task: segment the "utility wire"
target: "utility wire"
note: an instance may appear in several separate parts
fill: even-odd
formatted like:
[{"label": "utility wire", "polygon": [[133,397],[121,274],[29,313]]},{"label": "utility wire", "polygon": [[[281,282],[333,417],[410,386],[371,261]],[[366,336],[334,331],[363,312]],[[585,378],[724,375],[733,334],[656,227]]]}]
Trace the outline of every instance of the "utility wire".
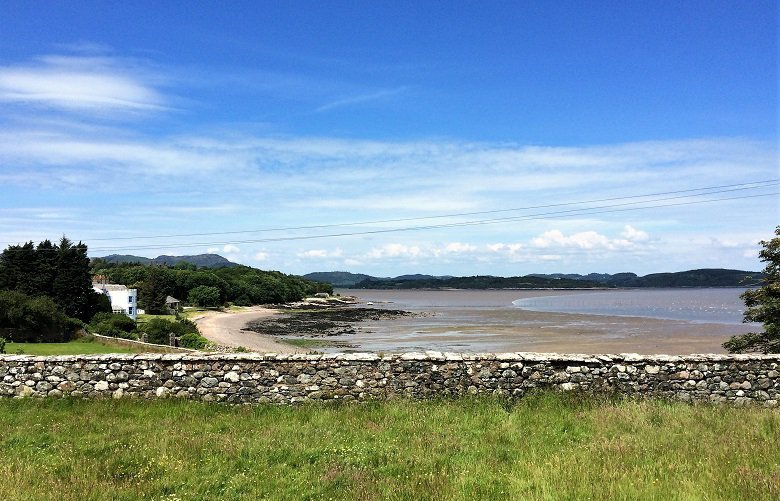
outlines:
[{"label": "utility wire", "polygon": [[510,217],[419,226],[324,234],[292,236],[256,239],[238,240],[214,242],[183,243],[179,244],[173,243],[158,245],[148,245],[121,247],[97,247],[90,250],[95,251],[140,250],[171,248],[184,248],[234,244],[261,243],[355,236],[426,230],[455,227],[472,226],[492,224],[514,221],[551,219],[575,215],[579,216],[660,208],[702,204],[780,195],[780,192],[704,200],[700,200],[634,207],[625,207],[628,203],[597,207]]},{"label": "utility wire", "polygon": [[[217,242],[189,242],[146,245],[98,247],[92,248],[93,251],[136,250],[170,248],[184,248],[217,245],[272,242],[353,236],[435,229],[442,228],[491,224],[514,221],[548,219],[570,216],[581,216],[605,213],[689,205],[778,195],[779,193],[752,195],[633,207],[625,207],[646,204],[656,204],[660,202],[769,187],[780,184],[780,178],[760,181],[647,194],[525,207],[418,217],[359,222],[239,231],[131,237],[105,238],[89,239],[93,241],[188,237],[195,236],[211,236],[235,234],[317,229],[433,219],[513,212],[535,209],[563,207],[611,201],[628,200],[627,202],[612,204],[506,217],[416,226],[324,234],[291,236]],[[639,199],[675,194],[687,194],[682,195],[644,200]]]},{"label": "utility wire", "polygon": [[[756,189],[780,184],[780,178],[753,182],[714,186],[698,188],[619,197],[596,199],[580,201],[481,211],[455,213],[414,217],[368,221],[285,227],[230,231],[159,235],[91,238],[91,241],[143,240],[148,239],[193,237],[198,236],[216,236],[249,233],[257,233],[332,228],[415,221],[492,214],[559,207],[644,198],[689,193],[687,196],[702,196],[733,191]],[[654,202],[659,200],[648,200],[644,202]],[[703,191],[707,193],[694,193]]]}]

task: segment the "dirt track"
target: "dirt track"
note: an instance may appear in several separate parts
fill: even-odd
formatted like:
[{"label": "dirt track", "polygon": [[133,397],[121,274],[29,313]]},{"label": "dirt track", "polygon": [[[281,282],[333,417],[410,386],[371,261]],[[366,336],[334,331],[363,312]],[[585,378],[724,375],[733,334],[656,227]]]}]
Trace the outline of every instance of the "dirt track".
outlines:
[{"label": "dirt track", "polygon": [[270,337],[255,332],[241,330],[248,322],[274,315],[276,310],[260,307],[251,307],[239,312],[210,312],[201,317],[194,320],[203,336],[217,344],[234,347],[242,346],[251,351],[270,353],[307,353],[307,350],[279,342]]}]

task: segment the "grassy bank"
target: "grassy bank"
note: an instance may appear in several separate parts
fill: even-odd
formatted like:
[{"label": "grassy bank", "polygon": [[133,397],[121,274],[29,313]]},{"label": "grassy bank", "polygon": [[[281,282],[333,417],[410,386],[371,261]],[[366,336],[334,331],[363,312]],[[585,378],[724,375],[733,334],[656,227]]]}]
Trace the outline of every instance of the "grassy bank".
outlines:
[{"label": "grassy bank", "polygon": [[431,402],[398,401],[357,405],[310,405],[295,407],[235,407],[179,401],[76,401],[0,400],[0,476],[3,480],[2,497],[13,499],[47,498],[56,493],[57,499],[297,499],[301,498],[408,499],[597,498],[712,499],[768,499],[780,497],[780,413],[764,409],[720,408],[656,402],[612,402],[550,394],[526,398],[512,407],[490,399]]},{"label": "grassy bank", "polygon": [[5,349],[7,354],[14,354],[39,355],[43,356],[58,355],[98,354],[117,353],[139,353],[145,350],[123,346],[106,341],[99,341],[87,338],[83,338],[64,343],[15,343],[11,342],[7,343]]}]

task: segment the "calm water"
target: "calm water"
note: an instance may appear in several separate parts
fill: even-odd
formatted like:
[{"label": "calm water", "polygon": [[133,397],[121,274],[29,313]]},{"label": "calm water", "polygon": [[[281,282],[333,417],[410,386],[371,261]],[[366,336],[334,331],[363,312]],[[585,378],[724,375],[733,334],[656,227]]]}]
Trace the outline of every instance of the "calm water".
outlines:
[{"label": "calm water", "polygon": [[583,294],[518,299],[512,302],[517,307],[533,311],[640,317],[677,320],[705,323],[734,324],[741,324],[744,306],[739,296],[746,289],[738,288],[712,288],[708,289],[644,289],[598,292]]}]

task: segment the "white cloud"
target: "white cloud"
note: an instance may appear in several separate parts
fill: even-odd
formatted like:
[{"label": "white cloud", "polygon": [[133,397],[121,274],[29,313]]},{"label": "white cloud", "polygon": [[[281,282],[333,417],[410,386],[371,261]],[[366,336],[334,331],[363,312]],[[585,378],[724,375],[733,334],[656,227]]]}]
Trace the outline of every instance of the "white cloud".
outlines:
[{"label": "white cloud", "polygon": [[328,250],[322,249],[313,249],[301,252],[296,254],[299,258],[308,259],[316,259],[337,258],[341,257],[343,253],[341,249]]},{"label": "white cloud", "polygon": [[222,249],[222,251],[229,254],[233,254],[238,253],[240,252],[240,248],[234,245],[230,244],[226,244]]},{"label": "white cloud", "polygon": [[161,94],[139,76],[120,66],[117,61],[104,57],[77,57],[47,56],[38,59],[34,64],[0,67],[0,101],[14,103],[57,108],[72,111],[90,111],[101,110],[143,112],[165,109],[165,100]]},{"label": "white cloud", "polygon": [[633,247],[649,238],[647,233],[636,229],[630,226],[626,226],[621,234],[625,238],[618,238],[612,239],[595,231],[586,231],[574,233],[570,235],[565,235],[559,230],[552,230],[545,232],[541,235],[532,239],[531,243],[534,247],[541,248],[572,248],[586,250],[590,250],[611,251]]},{"label": "white cloud", "polygon": [[260,251],[261,252],[256,252],[253,257],[254,260],[259,262],[263,262],[268,260],[269,256],[270,255],[266,252]]},{"label": "white cloud", "polygon": [[366,257],[370,259],[399,258],[399,257],[415,259],[424,255],[423,250],[417,245],[408,246],[400,243],[389,243],[378,247],[374,247],[367,252]]},{"label": "white cloud", "polygon": [[212,254],[214,254],[220,252],[220,248],[218,247],[210,247],[207,249],[207,253]]},{"label": "white cloud", "polygon": [[626,225],[623,232],[621,234],[625,239],[634,242],[640,242],[648,240],[649,236],[647,232],[637,229],[629,225]]}]

